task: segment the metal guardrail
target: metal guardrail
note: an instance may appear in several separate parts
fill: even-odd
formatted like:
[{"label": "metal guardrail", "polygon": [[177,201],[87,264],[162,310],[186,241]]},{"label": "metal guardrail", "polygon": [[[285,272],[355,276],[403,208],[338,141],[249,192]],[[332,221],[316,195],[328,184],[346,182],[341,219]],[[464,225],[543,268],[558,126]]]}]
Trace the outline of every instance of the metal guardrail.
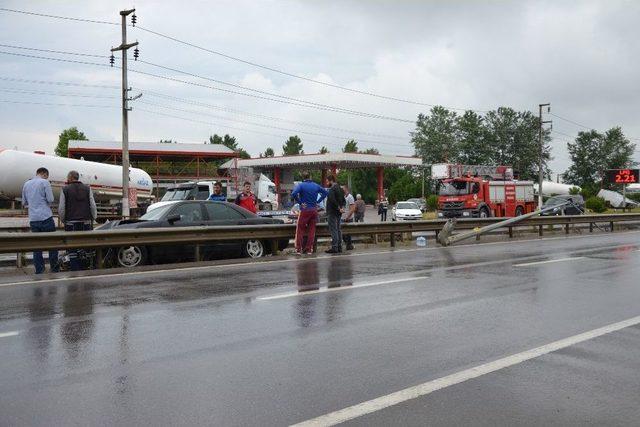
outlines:
[{"label": "metal guardrail", "polygon": [[[265,225],[198,227],[181,227],[150,229],[97,230],[84,232],[68,232],[60,231],[45,233],[0,232],[0,253],[17,253],[41,250],[87,248],[99,249],[104,248],[137,245],[154,245],[187,244],[198,246],[208,242],[257,239],[274,242],[283,239],[292,239],[295,234],[295,224],[270,224]],[[343,224],[343,233],[354,236],[361,235],[389,235],[390,245],[395,246],[397,233],[432,232],[438,233],[447,220],[431,220],[425,221]],[[567,233],[572,224],[589,224],[592,232],[594,224],[609,223],[612,232],[615,223],[628,222],[640,222],[640,214],[613,214],[609,215],[552,216],[530,218],[508,228],[509,236],[513,237],[513,228],[538,227],[539,235],[543,235],[545,225],[564,225]],[[486,218],[484,219],[464,219],[457,222],[456,229],[471,229],[499,222],[503,218]],[[326,237],[331,235],[326,224],[318,224],[317,237]],[[272,249],[277,252],[277,244],[271,244]]]}]

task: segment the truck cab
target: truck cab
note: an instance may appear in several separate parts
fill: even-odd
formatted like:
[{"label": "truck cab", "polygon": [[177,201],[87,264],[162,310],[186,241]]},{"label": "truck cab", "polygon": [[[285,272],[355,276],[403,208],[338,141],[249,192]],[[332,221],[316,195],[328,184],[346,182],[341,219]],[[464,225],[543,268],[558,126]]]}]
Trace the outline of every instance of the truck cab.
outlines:
[{"label": "truck cab", "polygon": [[438,205],[438,217],[442,218],[465,217],[469,218],[474,217],[486,217],[490,216],[490,209],[483,200],[486,200],[485,194],[488,188],[488,181],[485,181],[481,178],[473,177],[475,178],[462,178],[446,179],[440,182]]}]

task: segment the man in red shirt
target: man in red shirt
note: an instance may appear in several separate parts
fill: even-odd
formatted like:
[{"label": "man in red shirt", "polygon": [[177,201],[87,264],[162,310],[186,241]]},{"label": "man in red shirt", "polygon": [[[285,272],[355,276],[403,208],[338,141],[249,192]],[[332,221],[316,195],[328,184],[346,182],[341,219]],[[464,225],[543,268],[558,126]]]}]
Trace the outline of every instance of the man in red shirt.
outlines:
[{"label": "man in red shirt", "polygon": [[251,183],[247,181],[243,183],[243,192],[238,195],[235,200],[235,204],[255,214],[257,211],[258,204],[257,197],[252,193],[251,188]]}]

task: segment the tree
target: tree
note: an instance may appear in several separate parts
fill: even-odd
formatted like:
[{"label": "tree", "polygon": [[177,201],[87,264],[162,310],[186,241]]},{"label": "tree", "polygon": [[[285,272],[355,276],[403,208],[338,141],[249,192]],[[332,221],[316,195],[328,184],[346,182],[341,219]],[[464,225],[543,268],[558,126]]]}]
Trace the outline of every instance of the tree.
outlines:
[{"label": "tree", "polygon": [[579,185],[584,188],[595,188],[601,181],[604,170],[628,167],[634,164],[632,157],[636,146],[624,136],[620,127],[614,127],[603,134],[595,130],[579,132],[573,143],[569,142],[567,146],[572,163],[564,175],[564,180],[573,184]]},{"label": "tree", "polygon": [[457,130],[457,143],[459,152],[458,161],[462,164],[468,164],[472,165],[477,164],[491,164],[492,158],[491,147],[487,144],[488,136],[488,131],[485,125],[483,117],[473,111],[466,111],[463,115],[458,117],[456,122]]},{"label": "tree", "polygon": [[72,127],[62,131],[59,137],[58,143],[55,149],[55,154],[60,157],[68,157],[68,144],[70,140],[88,140],[84,134],[84,133],[78,130],[77,127]]},{"label": "tree", "polygon": [[329,153],[329,151],[327,147],[326,146],[322,146],[319,151],[320,154],[324,154]]},{"label": "tree", "polygon": [[289,138],[282,147],[283,155],[293,155],[304,154],[303,145],[300,138],[296,135],[294,136],[290,136]]},{"label": "tree", "polygon": [[358,148],[357,143],[354,139],[350,139],[352,140],[347,141],[343,149],[342,150],[343,153],[356,153],[358,152]]},{"label": "tree", "polygon": [[418,155],[428,164],[447,162],[457,162],[458,158],[457,127],[457,116],[455,112],[452,112],[441,106],[436,106],[431,109],[430,115],[419,114],[415,131],[411,132],[412,142]]},{"label": "tree", "polygon": [[265,150],[263,157],[274,157],[275,154],[273,149],[269,147]]},{"label": "tree", "polygon": [[[240,158],[247,159],[251,157],[249,153],[245,150],[243,148],[239,147],[235,137],[233,137],[228,134],[226,134],[222,137],[216,134],[209,136],[208,144],[214,144],[223,145],[229,148],[238,153]],[[207,142],[205,140],[205,145]]]}]

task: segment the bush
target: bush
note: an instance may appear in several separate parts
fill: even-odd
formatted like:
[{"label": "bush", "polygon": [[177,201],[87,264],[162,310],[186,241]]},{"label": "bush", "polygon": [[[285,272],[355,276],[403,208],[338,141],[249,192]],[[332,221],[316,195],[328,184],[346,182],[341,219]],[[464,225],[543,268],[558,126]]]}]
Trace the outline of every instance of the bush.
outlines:
[{"label": "bush", "polygon": [[438,201],[438,196],[434,194],[427,197],[426,204],[429,211],[434,211],[437,209]]},{"label": "bush", "polygon": [[606,201],[602,198],[593,196],[593,197],[588,198],[585,203],[585,207],[590,210],[596,213],[602,213],[606,211],[607,209],[606,205]]}]

